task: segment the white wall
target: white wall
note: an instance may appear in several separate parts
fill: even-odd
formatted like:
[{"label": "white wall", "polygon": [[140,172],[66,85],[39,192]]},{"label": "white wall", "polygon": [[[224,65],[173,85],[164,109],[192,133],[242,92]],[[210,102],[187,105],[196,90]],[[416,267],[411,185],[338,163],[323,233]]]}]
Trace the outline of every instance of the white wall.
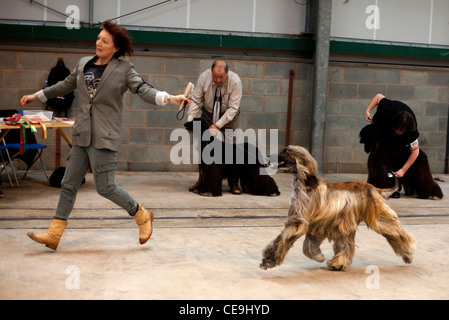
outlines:
[{"label": "white wall", "polygon": [[[305,30],[306,3],[319,0],[174,0],[161,4],[165,0],[94,0],[93,21],[95,23],[121,16],[154,5],[158,6],[119,19],[120,23],[126,26],[183,29],[207,32],[213,31],[224,32],[270,33],[277,34],[298,35]],[[438,45],[449,45],[449,0],[332,0],[332,10],[331,37]],[[80,20],[89,22],[89,0],[36,0],[31,5],[29,0],[0,0],[0,19],[25,20],[33,20],[39,23],[55,21],[65,23],[66,17],[36,4],[41,3],[64,14],[68,5],[76,5],[80,10]],[[378,18],[378,28],[372,28],[373,18]],[[368,10],[371,6],[375,6],[376,12]]]},{"label": "white wall", "polygon": [[59,12],[66,13],[66,8],[70,5],[77,5],[80,11],[80,20],[88,21],[88,1],[84,0],[39,0],[31,5],[29,0],[0,0],[0,19],[23,20],[41,21],[42,22],[48,21],[65,22],[66,18],[62,15],[55,12],[53,10],[45,9],[40,4],[45,5]]},{"label": "white wall", "polygon": [[[372,40],[402,42],[437,45],[449,45],[449,0],[333,0],[332,5],[332,13],[331,36],[336,37]],[[372,28],[373,19],[377,13],[378,23],[378,29]],[[376,11],[370,10],[366,11],[377,7]]]},{"label": "white wall", "polygon": [[[248,32],[298,35],[305,30],[305,16],[306,8],[305,3],[310,0],[184,0],[172,1],[159,5],[165,0],[94,0],[93,21],[95,23],[121,16],[154,5],[158,6],[119,19],[120,24],[125,25],[164,28],[196,29],[210,31]],[[66,17],[53,12],[38,5],[35,0],[32,5],[29,0],[0,0],[0,19],[5,19],[65,22]],[[88,0],[36,0],[40,3],[64,13],[68,5],[77,5],[80,9],[80,20],[88,22]]]}]

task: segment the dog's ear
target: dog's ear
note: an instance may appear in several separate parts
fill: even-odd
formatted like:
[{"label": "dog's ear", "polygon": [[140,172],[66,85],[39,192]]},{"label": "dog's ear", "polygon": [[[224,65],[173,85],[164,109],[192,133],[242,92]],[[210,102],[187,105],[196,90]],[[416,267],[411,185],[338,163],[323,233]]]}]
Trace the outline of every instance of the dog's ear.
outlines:
[{"label": "dog's ear", "polygon": [[297,170],[297,175],[303,184],[306,184],[307,180],[307,176],[309,175],[309,172],[307,167],[297,162],[296,168]]},{"label": "dog's ear", "polygon": [[311,175],[307,174],[306,177],[306,186],[307,186],[313,189],[317,187],[319,183],[318,179],[315,175]]},{"label": "dog's ear", "polygon": [[296,171],[294,171],[290,169],[290,172],[295,172],[299,174],[300,174],[302,170],[300,169],[303,167],[297,158],[295,160],[296,164],[295,169],[296,167]]},{"label": "dog's ear", "polygon": [[307,153],[302,155],[301,161],[306,168],[307,166],[307,174],[315,176],[318,176],[317,164],[316,160],[312,157],[310,153]]}]

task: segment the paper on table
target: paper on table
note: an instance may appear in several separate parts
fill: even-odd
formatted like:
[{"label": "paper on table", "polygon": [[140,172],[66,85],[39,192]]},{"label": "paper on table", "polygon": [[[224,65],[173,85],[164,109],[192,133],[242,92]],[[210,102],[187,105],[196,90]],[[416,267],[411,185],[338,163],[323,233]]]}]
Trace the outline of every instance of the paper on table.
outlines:
[{"label": "paper on table", "polygon": [[61,122],[67,124],[74,124],[75,121],[68,118],[66,118],[54,117],[53,119]]}]

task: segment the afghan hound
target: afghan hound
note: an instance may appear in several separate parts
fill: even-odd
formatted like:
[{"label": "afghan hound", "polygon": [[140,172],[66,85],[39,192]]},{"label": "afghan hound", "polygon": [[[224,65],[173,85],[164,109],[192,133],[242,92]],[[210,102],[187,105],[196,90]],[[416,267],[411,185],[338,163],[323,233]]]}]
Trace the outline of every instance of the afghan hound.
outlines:
[{"label": "afghan hound", "polygon": [[[220,160],[207,163],[202,158],[199,167],[199,176],[198,180],[193,186],[189,187],[189,191],[205,196],[217,197],[222,195],[222,180],[226,178],[231,189],[233,185],[240,185],[242,192],[254,195],[279,196],[280,194],[278,187],[274,179],[269,174],[261,174],[269,168],[269,163],[264,163],[259,160],[263,158],[260,154],[260,150],[247,142],[230,145],[221,141],[221,156],[216,158]],[[214,152],[211,141],[201,139],[201,153],[209,154]],[[193,122],[196,121],[201,124],[201,134],[210,127],[202,120],[196,118],[194,121],[185,123],[186,130],[193,131]],[[229,151],[231,154],[232,160],[226,158]],[[241,154],[243,159],[238,159]],[[208,149],[212,148],[209,153]]]},{"label": "afghan hound", "polygon": [[279,167],[286,167],[293,175],[293,191],[288,214],[288,219],[282,232],[264,249],[262,262],[259,266],[263,269],[272,268],[282,263],[289,250],[298,239],[305,234],[303,246],[303,253],[309,258],[319,262],[324,262],[325,258],[320,249],[321,242],[326,238],[333,243],[334,257],[326,262],[331,271],[346,271],[351,264],[355,249],[355,237],[358,226],[361,222],[365,222],[367,227],[384,236],[397,255],[401,256],[405,263],[412,263],[415,245],[413,237],[405,232],[395,212],[385,202],[383,198],[387,198],[397,190],[397,186],[391,189],[379,189],[365,182],[343,182],[333,183],[319,177],[317,173],[317,162],[305,148],[298,146],[288,146],[278,155]]}]

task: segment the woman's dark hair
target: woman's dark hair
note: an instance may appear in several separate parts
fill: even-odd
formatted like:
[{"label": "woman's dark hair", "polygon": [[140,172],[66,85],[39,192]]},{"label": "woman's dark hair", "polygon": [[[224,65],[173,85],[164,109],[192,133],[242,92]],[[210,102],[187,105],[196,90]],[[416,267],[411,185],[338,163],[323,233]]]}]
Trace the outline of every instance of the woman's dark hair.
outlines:
[{"label": "woman's dark hair", "polygon": [[393,129],[401,129],[405,131],[406,132],[412,132],[416,131],[416,123],[414,118],[410,113],[405,111],[401,111],[394,117],[393,122]]},{"label": "woman's dark hair", "polygon": [[119,50],[114,54],[114,58],[118,58],[127,55],[131,56],[134,51],[132,42],[131,37],[128,31],[123,27],[108,20],[102,23],[103,28],[107,31],[112,35],[115,47]]}]

